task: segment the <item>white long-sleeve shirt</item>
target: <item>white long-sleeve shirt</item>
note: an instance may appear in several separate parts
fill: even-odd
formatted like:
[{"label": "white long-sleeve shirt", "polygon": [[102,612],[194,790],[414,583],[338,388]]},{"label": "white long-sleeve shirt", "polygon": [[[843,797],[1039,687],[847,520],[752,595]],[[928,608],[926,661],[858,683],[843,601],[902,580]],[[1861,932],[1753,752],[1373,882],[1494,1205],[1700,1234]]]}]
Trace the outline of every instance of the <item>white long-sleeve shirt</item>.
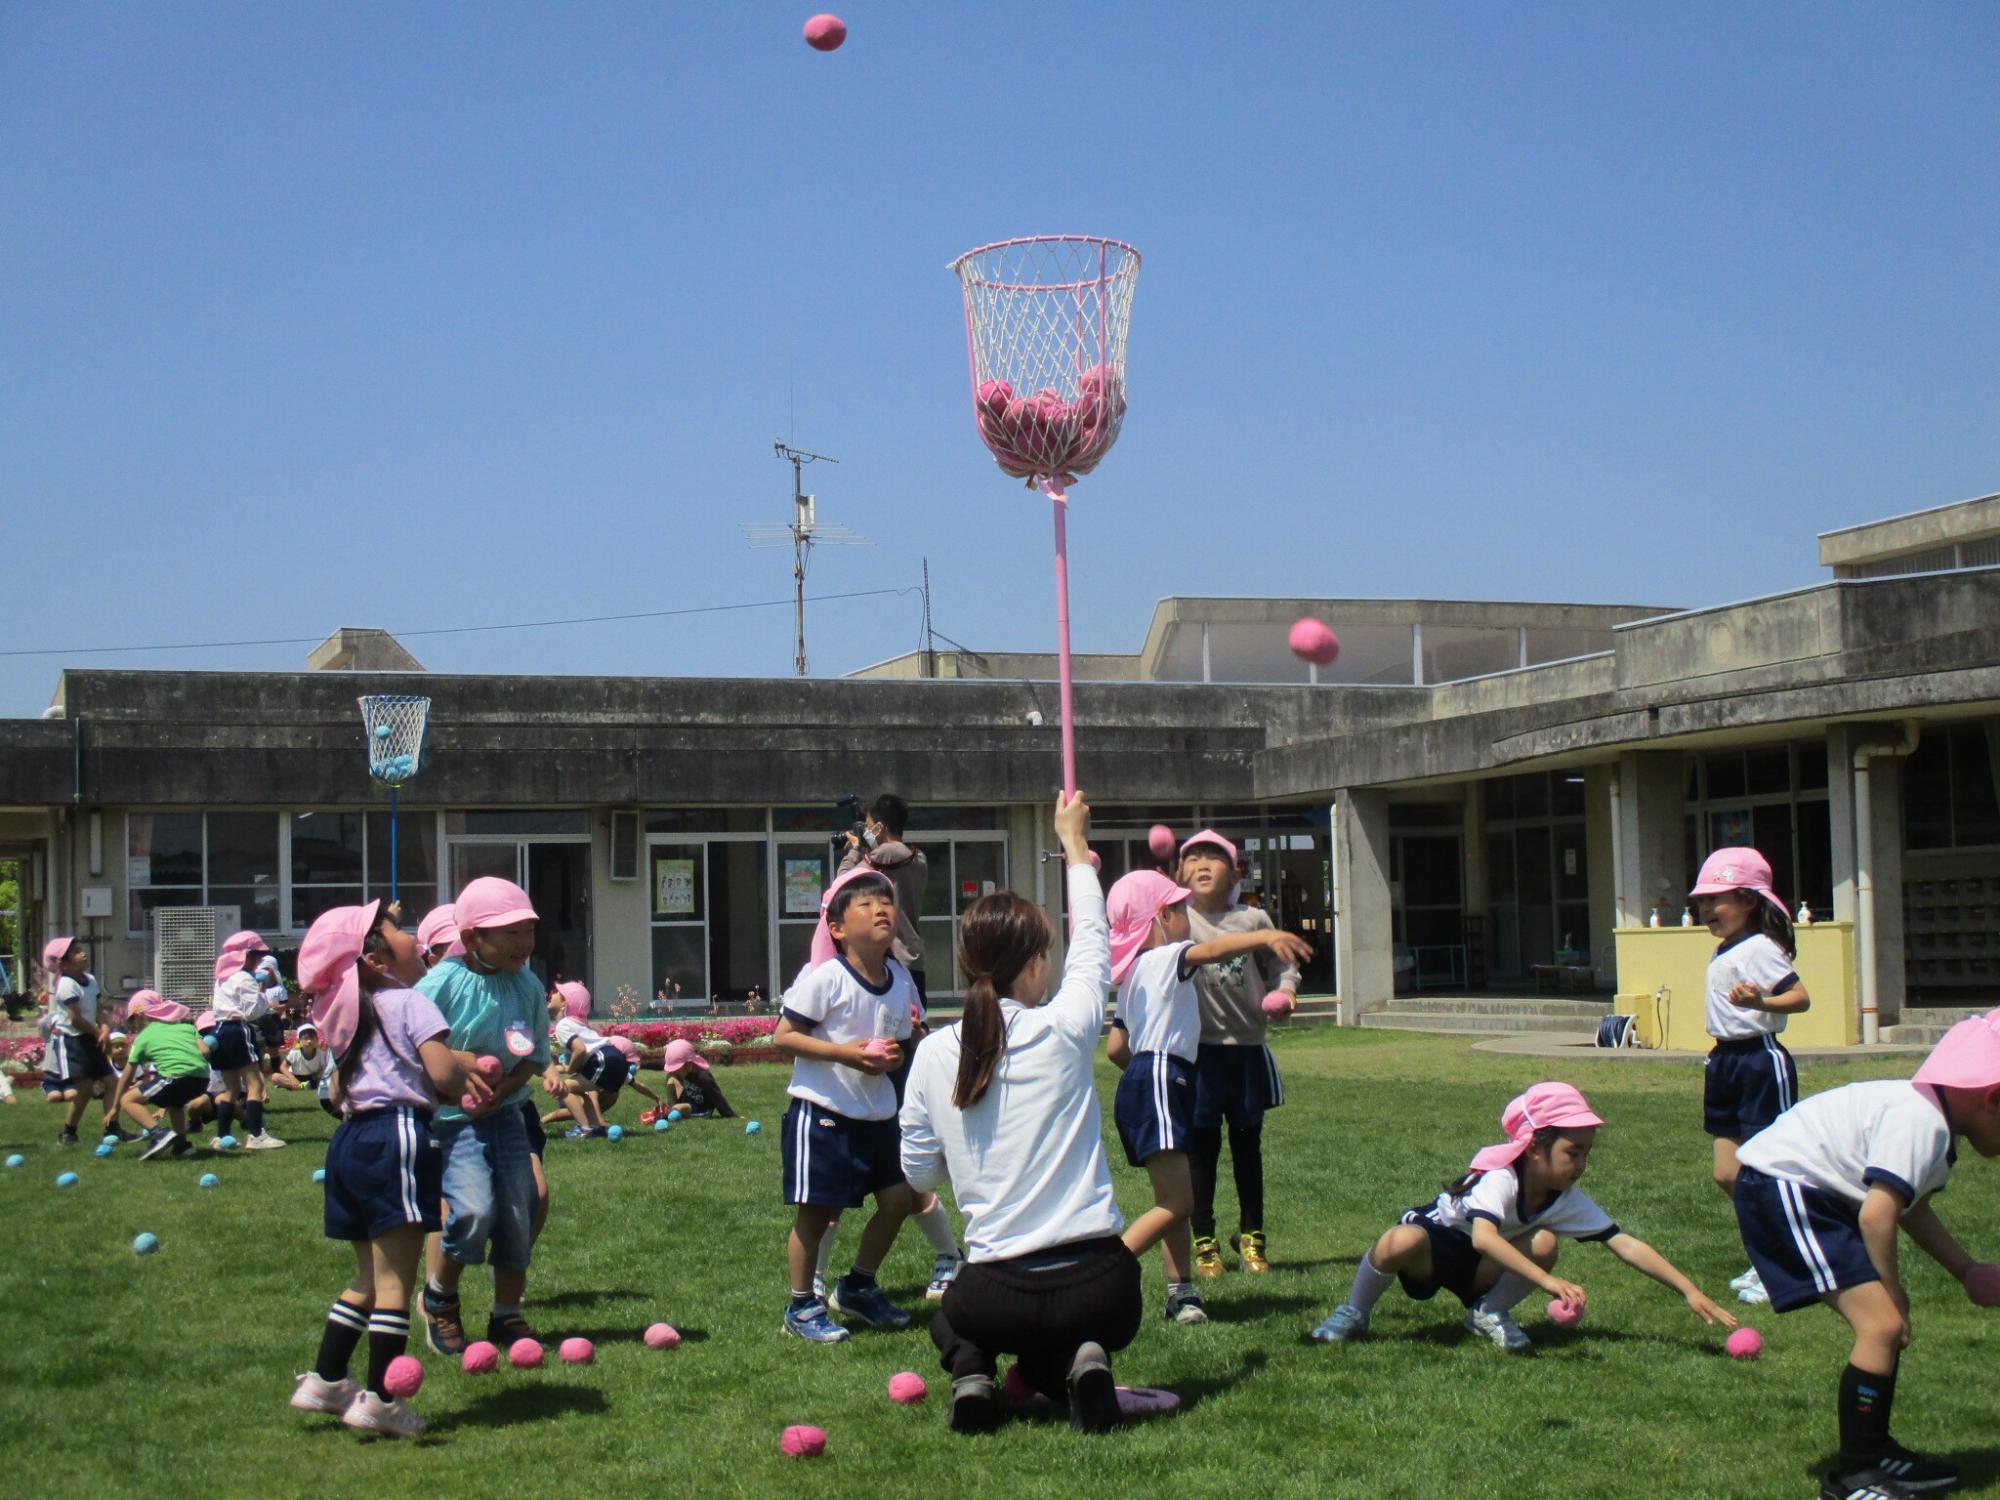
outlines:
[{"label": "white long-sleeve shirt", "polygon": [[973,1263],[1010,1259],[1070,1242],[1118,1233],[1123,1227],[1105,1154],[1092,1070],[1109,988],[1109,942],[1104,897],[1095,871],[1087,866],[1070,866],[1067,877],[1073,923],[1062,983],[1055,996],[1036,1008],[1001,999],[1005,1049],[984,1097],[964,1111],[951,1102],[961,1055],[961,1026],[935,1031],[918,1046],[900,1115],[903,1172],[913,1187],[923,1191],[948,1178],[964,1220],[968,1257]]}]

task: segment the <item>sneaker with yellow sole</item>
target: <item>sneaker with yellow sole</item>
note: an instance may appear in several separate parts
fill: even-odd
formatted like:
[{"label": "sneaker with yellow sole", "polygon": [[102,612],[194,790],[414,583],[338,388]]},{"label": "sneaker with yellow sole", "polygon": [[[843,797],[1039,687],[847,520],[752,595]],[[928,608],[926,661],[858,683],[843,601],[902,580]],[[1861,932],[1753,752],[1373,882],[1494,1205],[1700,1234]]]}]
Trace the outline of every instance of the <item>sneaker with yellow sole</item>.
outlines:
[{"label": "sneaker with yellow sole", "polygon": [[1243,1271],[1253,1273],[1267,1273],[1271,1268],[1265,1252],[1266,1239],[1263,1231],[1246,1231],[1232,1237],[1232,1246],[1239,1257]]},{"label": "sneaker with yellow sole", "polygon": [[1226,1270],[1218,1242],[1212,1235],[1196,1238],[1193,1244],[1194,1259],[1193,1273],[1197,1278],[1212,1279],[1222,1276]]}]

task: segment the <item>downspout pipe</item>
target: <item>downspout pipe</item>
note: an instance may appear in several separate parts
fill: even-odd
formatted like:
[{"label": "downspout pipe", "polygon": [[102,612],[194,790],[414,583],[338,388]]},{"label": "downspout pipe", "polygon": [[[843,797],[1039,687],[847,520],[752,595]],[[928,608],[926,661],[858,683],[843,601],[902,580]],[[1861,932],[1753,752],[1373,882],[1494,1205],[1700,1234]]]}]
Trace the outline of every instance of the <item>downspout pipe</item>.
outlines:
[{"label": "downspout pipe", "polygon": [[1614,930],[1626,926],[1625,873],[1622,858],[1622,793],[1620,768],[1614,765],[1611,769],[1609,782],[1614,910]]},{"label": "downspout pipe", "polygon": [[1916,749],[1921,729],[1915,720],[1903,722],[1901,738],[1894,741],[1860,741],[1853,747],[1853,768],[1856,863],[1855,876],[1860,1022],[1863,1044],[1873,1046],[1879,1042],[1879,1015],[1876,958],[1876,913],[1873,875],[1874,853],[1873,842],[1871,762],[1878,758],[1905,758]]}]

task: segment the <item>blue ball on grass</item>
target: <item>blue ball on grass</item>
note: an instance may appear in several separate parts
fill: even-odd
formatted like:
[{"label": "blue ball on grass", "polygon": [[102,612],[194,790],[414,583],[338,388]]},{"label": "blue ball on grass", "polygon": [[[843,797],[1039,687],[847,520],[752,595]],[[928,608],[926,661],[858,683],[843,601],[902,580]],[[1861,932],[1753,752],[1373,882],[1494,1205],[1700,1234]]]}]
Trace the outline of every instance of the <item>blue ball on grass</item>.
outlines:
[{"label": "blue ball on grass", "polygon": [[141,1255],[147,1255],[156,1252],[159,1247],[159,1242],[157,1236],[150,1232],[142,1232],[135,1237],[132,1243],[132,1247],[135,1253]]},{"label": "blue ball on grass", "polygon": [[16,1153],[10,1155],[6,1158],[5,1165],[8,1169],[20,1168],[26,1163],[23,1155]]},{"label": "blue ball on grass", "polygon": [[607,1140],[618,1141],[622,1139],[624,1134],[623,1127],[617,1124],[611,1124],[607,1130]]},{"label": "blue ball on grass", "polygon": [[205,1189],[213,1189],[219,1186],[220,1179],[215,1173],[203,1173],[199,1180],[198,1187]]},{"label": "blue ball on grass", "polygon": [[660,1118],[655,1120],[653,1128],[656,1133],[666,1132],[670,1127],[670,1122],[664,1118]]},{"label": "blue ball on grass", "polygon": [[234,1149],[238,1143],[233,1134],[226,1134],[213,1139],[213,1147],[217,1149]]},{"label": "blue ball on grass", "polygon": [[67,1188],[75,1186],[80,1180],[78,1174],[73,1171],[65,1171],[57,1176],[55,1180],[55,1186],[59,1188]]},{"label": "blue ball on grass", "polygon": [[312,1181],[316,1184],[323,1183],[326,1177],[326,1173],[324,1168],[313,1170],[312,1177]]},{"label": "blue ball on grass", "polygon": [[104,1141],[94,1148],[94,1157],[105,1158],[111,1156],[114,1150],[114,1144],[109,1141]]},{"label": "blue ball on grass", "polygon": [[753,1119],[746,1122],[745,1129],[746,1135],[755,1135],[761,1133],[761,1125],[759,1121]]}]

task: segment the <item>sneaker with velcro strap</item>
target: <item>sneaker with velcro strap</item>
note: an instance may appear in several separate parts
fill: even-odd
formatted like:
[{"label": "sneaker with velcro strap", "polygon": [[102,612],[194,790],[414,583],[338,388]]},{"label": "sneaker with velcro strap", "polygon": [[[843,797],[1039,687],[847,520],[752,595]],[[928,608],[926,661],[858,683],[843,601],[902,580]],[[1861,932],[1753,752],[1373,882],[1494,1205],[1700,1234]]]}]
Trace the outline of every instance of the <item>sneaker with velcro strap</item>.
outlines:
[{"label": "sneaker with velcro strap", "polygon": [[786,1334],[813,1343],[835,1343],[847,1340],[851,1336],[848,1330],[833,1322],[824,1301],[816,1298],[808,1303],[788,1307],[783,1320],[783,1330]]},{"label": "sneaker with velcro strap", "polygon": [[1316,1342],[1324,1344],[1351,1342],[1367,1333],[1369,1319],[1367,1314],[1351,1304],[1343,1304],[1333,1309],[1326,1319],[1311,1330],[1311,1338]]},{"label": "sneaker with velcro strap", "polygon": [[456,1298],[446,1301],[434,1300],[427,1287],[420,1295],[419,1304],[430,1347],[437,1353],[455,1358],[463,1356],[468,1343],[463,1325],[460,1304]]},{"label": "sneaker with velcro strap", "polygon": [[895,1306],[877,1283],[857,1285],[851,1276],[843,1276],[836,1283],[827,1299],[827,1306],[833,1314],[858,1321],[874,1328],[893,1331],[907,1328],[912,1321],[910,1315]]},{"label": "sneaker with velcro strap", "polygon": [[1524,1353],[1532,1351],[1532,1342],[1506,1311],[1491,1311],[1476,1307],[1468,1310],[1462,1325],[1466,1330],[1486,1339],[1499,1348],[1511,1353]]}]

